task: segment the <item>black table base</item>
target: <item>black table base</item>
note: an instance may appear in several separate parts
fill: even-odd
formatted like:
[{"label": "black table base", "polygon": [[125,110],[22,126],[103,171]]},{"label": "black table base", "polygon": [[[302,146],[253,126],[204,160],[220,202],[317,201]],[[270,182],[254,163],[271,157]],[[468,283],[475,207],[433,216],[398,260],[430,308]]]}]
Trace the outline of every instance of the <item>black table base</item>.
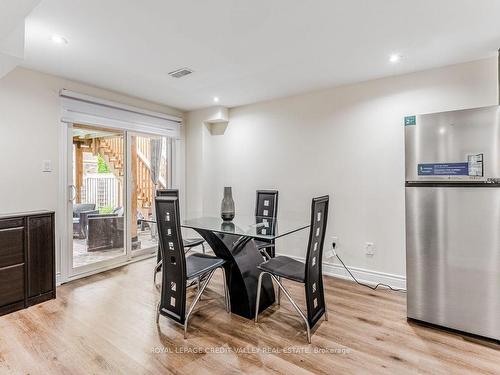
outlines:
[{"label": "black table base", "polygon": [[[258,278],[260,273],[257,267],[264,261],[252,238],[243,236],[215,233],[209,230],[195,229],[205,240],[209,244],[216,256],[226,260],[226,276],[230,294],[231,304],[231,312],[249,319],[253,319],[255,315],[255,310]],[[263,279],[262,284],[262,290],[260,300],[259,312],[264,310],[275,302],[275,295],[272,280],[267,274]]]}]

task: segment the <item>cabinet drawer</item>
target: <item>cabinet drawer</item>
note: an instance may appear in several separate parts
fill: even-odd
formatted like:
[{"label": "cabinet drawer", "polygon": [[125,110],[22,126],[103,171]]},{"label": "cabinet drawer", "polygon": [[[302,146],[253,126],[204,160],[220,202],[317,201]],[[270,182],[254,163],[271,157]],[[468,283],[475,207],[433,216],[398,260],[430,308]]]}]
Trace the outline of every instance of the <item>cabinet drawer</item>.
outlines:
[{"label": "cabinet drawer", "polygon": [[0,306],[3,306],[24,300],[24,265],[14,266],[0,269]]},{"label": "cabinet drawer", "polygon": [[12,228],[19,227],[23,227],[24,225],[24,219],[22,218],[17,218],[13,219],[4,219],[0,220],[0,229]]},{"label": "cabinet drawer", "polygon": [[24,263],[24,227],[14,227],[10,228],[0,229],[0,268],[14,265]]}]

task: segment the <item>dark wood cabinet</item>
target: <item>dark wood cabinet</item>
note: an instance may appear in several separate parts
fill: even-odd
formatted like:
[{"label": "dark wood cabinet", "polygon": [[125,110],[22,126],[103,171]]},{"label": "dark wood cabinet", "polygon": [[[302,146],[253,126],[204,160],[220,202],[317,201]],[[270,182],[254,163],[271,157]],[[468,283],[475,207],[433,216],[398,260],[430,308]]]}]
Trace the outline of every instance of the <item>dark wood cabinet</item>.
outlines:
[{"label": "dark wood cabinet", "polygon": [[28,242],[29,246],[28,257],[28,297],[31,298],[53,291],[53,272],[52,270],[54,262],[53,235],[53,227],[52,218],[48,216],[42,216],[38,217],[28,217]]},{"label": "dark wood cabinet", "polygon": [[0,315],[21,309],[56,297],[55,284],[55,256],[54,213],[46,211],[39,211],[6,215],[0,215]]},{"label": "dark wood cabinet", "polygon": [[23,302],[25,293],[24,292],[25,288],[24,277],[24,264],[1,268],[0,271],[0,304],[3,306]]},{"label": "dark wood cabinet", "polygon": [[22,226],[16,226],[9,228],[0,229],[0,268],[7,267],[12,265],[24,263],[24,225]]}]

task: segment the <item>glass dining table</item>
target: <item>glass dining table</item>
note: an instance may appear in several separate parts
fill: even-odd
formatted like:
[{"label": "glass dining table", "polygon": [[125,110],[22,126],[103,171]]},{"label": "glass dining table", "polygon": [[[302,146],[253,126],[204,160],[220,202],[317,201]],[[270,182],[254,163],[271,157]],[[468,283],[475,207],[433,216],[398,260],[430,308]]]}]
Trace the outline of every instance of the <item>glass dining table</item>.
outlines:
[{"label": "glass dining table", "polygon": [[[226,276],[230,294],[231,304],[231,312],[251,320],[255,316],[257,285],[260,272],[258,267],[264,260],[256,244],[255,240],[271,242],[277,239],[308,228],[310,224],[305,221],[284,218],[274,219],[263,217],[237,215],[232,221],[224,221],[220,218],[207,216],[187,219],[181,221],[181,227],[192,229],[202,236],[217,256],[226,260]],[[262,289],[260,301],[259,312],[264,310],[275,302],[274,288],[270,277],[264,277],[262,284]]]}]

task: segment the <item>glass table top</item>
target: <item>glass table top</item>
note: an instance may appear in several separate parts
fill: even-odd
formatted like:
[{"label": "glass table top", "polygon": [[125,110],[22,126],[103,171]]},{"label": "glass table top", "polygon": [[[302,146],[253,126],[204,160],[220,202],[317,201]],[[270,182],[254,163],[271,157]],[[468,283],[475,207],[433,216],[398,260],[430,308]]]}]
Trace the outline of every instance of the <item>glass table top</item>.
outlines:
[{"label": "glass table top", "polygon": [[272,240],[309,227],[310,223],[298,220],[282,218],[274,219],[262,217],[237,215],[232,221],[224,221],[219,217],[208,217],[210,216],[181,220],[181,226],[187,228],[205,230],[220,233],[251,237],[266,240]]}]

